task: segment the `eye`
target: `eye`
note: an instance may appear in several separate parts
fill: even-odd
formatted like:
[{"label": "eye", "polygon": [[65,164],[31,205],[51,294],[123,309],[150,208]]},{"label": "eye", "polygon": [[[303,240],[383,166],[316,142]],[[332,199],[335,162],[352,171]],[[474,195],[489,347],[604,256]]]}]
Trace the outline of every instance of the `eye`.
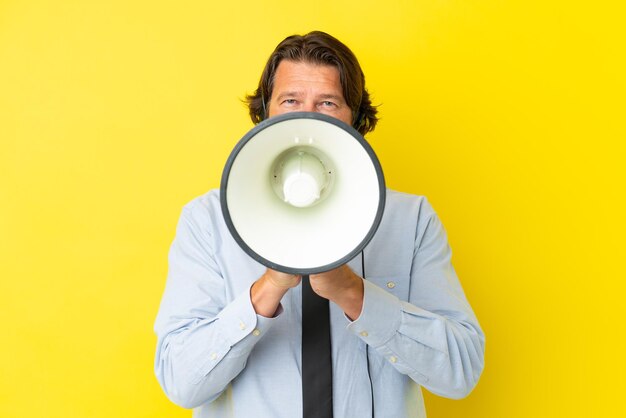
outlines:
[{"label": "eye", "polygon": [[325,107],[332,107],[336,106],[334,102],[328,101],[324,101],[320,103]]},{"label": "eye", "polygon": [[281,103],[288,105],[295,105],[297,103],[296,99],[286,99]]}]

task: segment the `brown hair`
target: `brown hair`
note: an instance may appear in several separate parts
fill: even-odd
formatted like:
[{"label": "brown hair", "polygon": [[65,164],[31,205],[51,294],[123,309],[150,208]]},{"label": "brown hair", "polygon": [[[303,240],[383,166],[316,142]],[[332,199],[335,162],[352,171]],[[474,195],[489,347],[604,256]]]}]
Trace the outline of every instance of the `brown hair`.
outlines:
[{"label": "brown hair", "polygon": [[373,131],[378,120],[376,107],[371,104],[370,96],[365,87],[365,78],[357,59],[349,48],[331,35],[317,30],[304,35],[292,35],[283,40],[276,48],[269,58],[261,76],[257,90],[252,94],[246,96],[245,100],[248,105],[251,119],[256,124],[266,118],[266,105],[272,94],[275,73],[280,62],[284,59],[300,62],[306,62],[334,66],[338,69],[344,97],[353,114],[353,127],[362,134]]}]

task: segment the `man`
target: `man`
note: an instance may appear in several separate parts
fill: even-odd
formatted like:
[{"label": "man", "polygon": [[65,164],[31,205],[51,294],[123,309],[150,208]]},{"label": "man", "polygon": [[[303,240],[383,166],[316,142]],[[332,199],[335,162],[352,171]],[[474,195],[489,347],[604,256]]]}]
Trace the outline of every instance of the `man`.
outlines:
[{"label": "man", "polygon": [[[445,230],[425,198],[388,191],[384,216],[375,236],[359,257],[336,269],[309,277],[314,292],[330,301],[332,347],[333,407],[334,417],[425,417],[420,385],[444,397],[464,398],[476,384],[483,368],[484,336],[452,268]],[[175,403],[194,410],[195,417],[252,417],[291,418],[302,416],[301,347],[301,277],[267,269],[250,258],[231,237],[221,213],[218,190],[193,200],[184,208],[170,252],[168,281],[154,329],[158,336],[155,372],[166,394]],[[324,113],[351,125],[364,134],[375,127],[377,120],[358,61],[347,47],[326,33],[312,32],[306,35],[287,37],[270,56],[256,92],[247,98],[254,123],[286,112],[305,111]]]}]

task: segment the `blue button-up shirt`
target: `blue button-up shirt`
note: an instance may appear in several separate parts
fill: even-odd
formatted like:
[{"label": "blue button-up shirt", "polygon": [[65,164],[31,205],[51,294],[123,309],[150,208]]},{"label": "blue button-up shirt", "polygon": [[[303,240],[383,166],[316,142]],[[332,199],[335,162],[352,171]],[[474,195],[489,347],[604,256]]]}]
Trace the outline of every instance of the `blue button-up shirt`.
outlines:
[{"label": "blue button-up shirt", "polygon": [[[331,302],[331,328],[333,372],[333,408],[335,418],[371,417],[373,407],[375,418],[426,417],[420,385],[441,396],[459,398],[467,395],[476,384],[483,368],[484,352],[484,335],[466,298],[450,261],[451,254],[444,228],[426,198],[388,190],[384,216],[377,232],[362,254],[347,264],[360,276],[365,265],[364,300],[361,315],[352,322]],[[229,233],[221,212],[218,191],[212,191],[185,205],[170,252],[168,280],[155,325],[158,341],[155,366],[156,376],[168,397],[181,406],[194,409],[194,417],[243,417],[292,418],[302,416],[301,369],[301,285],[285,293],[275,318],[268,318],[255,314],[250,297],[250,287],[266,269],[243,252]]]}]

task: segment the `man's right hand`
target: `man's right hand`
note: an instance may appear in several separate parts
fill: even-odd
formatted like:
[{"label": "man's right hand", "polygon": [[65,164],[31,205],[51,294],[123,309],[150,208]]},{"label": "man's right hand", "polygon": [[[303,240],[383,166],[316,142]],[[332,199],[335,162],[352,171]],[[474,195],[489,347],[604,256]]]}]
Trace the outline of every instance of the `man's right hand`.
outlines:
[{"label": "man's right hand", "polygon": [[289,288],[297,286],[301,280],[301,276],[277,271],[268,268],[264,274],[254,283],[251,289],[251,298],[252,304],[257,314],[267,317],[274,317],[282,298]]}]

